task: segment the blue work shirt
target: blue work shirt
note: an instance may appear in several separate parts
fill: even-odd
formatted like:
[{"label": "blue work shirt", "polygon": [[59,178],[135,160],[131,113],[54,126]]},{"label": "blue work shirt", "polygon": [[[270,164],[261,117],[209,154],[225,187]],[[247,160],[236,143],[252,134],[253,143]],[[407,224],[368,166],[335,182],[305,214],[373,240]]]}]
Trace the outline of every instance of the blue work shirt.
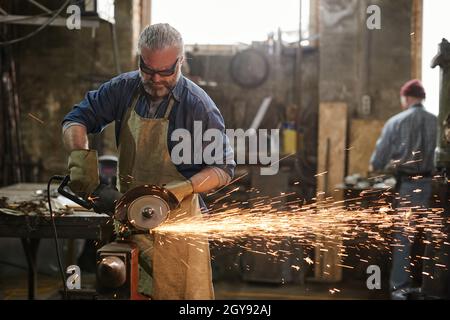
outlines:
[{"label": "blue work shirt", "polygon": [[434,172],[434,152],[436,147],[437,135],[437,117],[425,110],[422,104],[417,104],[394,116],[387,121],[377,142],[375,150],[371,158],[371,164],[375,170],[382,170],[388,168],[395,168],[397,173],[411,174],[430,173]]},{"label": "blue work shirt", "polygon": [[[98,90],[89,91],[81,102],[75,106],[64,118],[63,125],[68,122],[74,122],[82,124],[86,127],[88,133],[99,133],[109,124],[115,121],[116,144],[118,145],[122,121],[126,114],[127,109],[131,106],[135,92],[139,90],[141,94],[137,102],[135,110],[141,117],[146,117],[150,98],[142,87],[138,70],[120,75],[101,85]],[[201,121],[203,132],[212,128],[219,129],[223,135],[223,164],[211,164],[223,170],[232,178],[234,174],[235,165],[233,152],[225,132],[224,120],[218,108],[204,90],[182,75],[172,91],[175,102],[169,116],[168,141],[169,153],[178,142],[170,139],[173,131],[177,129],[187,129],[194,138],[194,121]],[[188,179],[206,167],[205,163],[195,165],[193,160],[188,164],[176,165],[178,171]],[[168,95],[163,100],[156,113],[155,118],[163,118],[169,101]],[[202,142],[203,149],[211,142]]]}]

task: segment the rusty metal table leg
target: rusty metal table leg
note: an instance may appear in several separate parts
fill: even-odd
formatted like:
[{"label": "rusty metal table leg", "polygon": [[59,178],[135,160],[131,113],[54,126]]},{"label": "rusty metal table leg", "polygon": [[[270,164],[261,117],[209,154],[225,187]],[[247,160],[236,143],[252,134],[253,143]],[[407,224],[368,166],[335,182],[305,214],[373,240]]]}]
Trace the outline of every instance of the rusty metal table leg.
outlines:
[{"label": "rusty metal table leg", "polygon": [[37,265],[36,261],[37,253],[40,241],[40,239],[21,238],[28,265],[28,300],[35,300],[36,291],[37,269]]}]

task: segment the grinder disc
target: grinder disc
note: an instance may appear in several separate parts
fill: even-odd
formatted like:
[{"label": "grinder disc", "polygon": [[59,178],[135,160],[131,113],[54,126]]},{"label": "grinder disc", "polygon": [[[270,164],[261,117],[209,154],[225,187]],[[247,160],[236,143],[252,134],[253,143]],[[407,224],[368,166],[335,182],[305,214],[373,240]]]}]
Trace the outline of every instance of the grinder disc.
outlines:
[{"label": "grinder disc", "polygon": [[140,230],[149,230],[154,228],[158,226],[165,221],[168,216],[170,209],[168,205],[164,200],[157,196],[151,195],[143,196],[135,200],[129,205],[128,210],[128,219],[132,225],[136,228]]},{"label": "grinder disc", "polygon": [[125,223],[138,230],[148,231],[158,226],[166,220],[170,211],[176,208],[179,204],[175,196],[166,189],[153,185],[143,185],[132,189],[125,193],[117,203],[115,214],[115,219],[119,220],[120,222]]}]

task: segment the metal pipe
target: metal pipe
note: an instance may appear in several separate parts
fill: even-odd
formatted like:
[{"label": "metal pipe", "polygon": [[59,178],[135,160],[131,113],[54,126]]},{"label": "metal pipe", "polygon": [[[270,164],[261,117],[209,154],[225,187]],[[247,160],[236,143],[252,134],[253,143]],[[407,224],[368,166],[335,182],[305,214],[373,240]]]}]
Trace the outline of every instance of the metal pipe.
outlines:
[{"label": "metal pipe", "polygon": [[121,73],[120,58],[120,56],[118,46],[116,29],[115,24],[111,23],[110,22],[110,27],[112,38],[113,49],[115,66],[116,66],[116,71],[119,75]]},{"label": "metal pipe", "polygon": [[28,0],[28,2],[29,2],[42,10],[50,14],[54,13],[49,9],[43,5],[34,0]]},{"label": "metal pipe", "polygon": [[440,73],[440,96],[439,105],[438,128],[438,132],[437,145],[435,153],[435,164],[437,169],[446,171],[448,174],[450,171],[450,141],[447,140],[445,136],[445,132],[448,125],[447,120],[450,115],[450,43],[445,39],[443,39],[439,46],[438,54],[433,59],[431,65],[432,69],[438,66],[441,68]]}]

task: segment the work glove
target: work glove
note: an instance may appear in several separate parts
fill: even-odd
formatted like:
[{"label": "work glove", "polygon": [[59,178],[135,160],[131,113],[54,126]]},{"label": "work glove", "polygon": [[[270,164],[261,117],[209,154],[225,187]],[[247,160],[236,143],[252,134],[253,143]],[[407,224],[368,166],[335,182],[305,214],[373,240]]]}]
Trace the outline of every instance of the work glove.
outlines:
[{"label": "work glove", "polygon": [[95,190],[99,184],[99,177],[97,153],[97,150],[74,150],[70,153],[68,165],[70,176],[69,188],[77,195],[83,198],[85,198],[91,194]]},{"label": "work glove", "polygon": [[192,194],[194,190],[192,184],[190,180],[186,180],[184,181],[173,181],[163,186],[163,187],[169,191],[177,198],[178,202],[180,202],[188,196]]},{"label": "work glove", "polygon": [[92,203],[94,211],[97,213],[103,213],[107,214],[111,216],[114,215],[117,201],[122,197],[122,193],[119,192],[115,187],[111,185],[101,184],[94,191],[91,195],[90,199]]}]

